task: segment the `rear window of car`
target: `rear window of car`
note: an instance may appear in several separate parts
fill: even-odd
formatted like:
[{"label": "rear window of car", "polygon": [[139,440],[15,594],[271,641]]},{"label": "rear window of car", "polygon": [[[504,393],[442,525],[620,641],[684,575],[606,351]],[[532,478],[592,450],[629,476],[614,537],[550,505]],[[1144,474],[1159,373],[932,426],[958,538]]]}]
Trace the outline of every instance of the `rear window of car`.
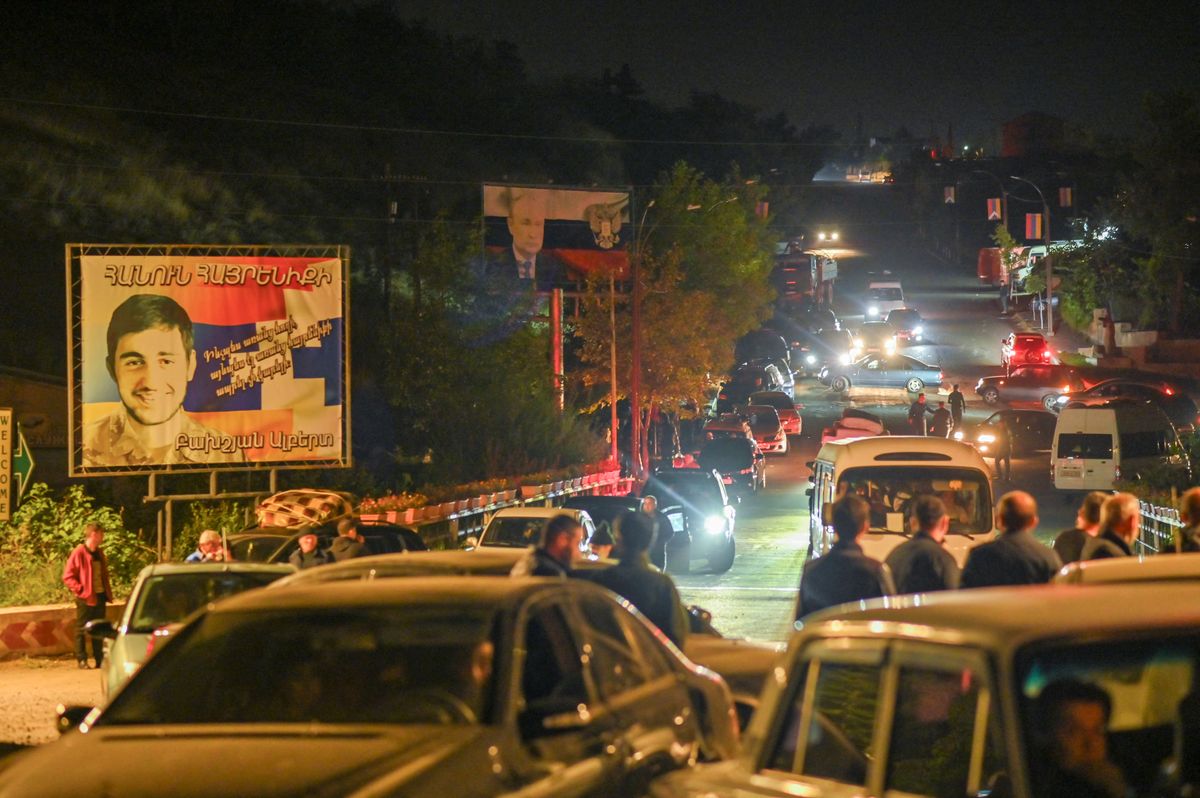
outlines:
[{"label": "rear window of car", "polygon": [[179,622],[200,608],[214,601],[247,590],[267,585],[285,575],[281,573],[258,573],[241,571],[217,572],[200,572],[194,573],[175,573],[149,577],[139,591],[129,630],[135,633],[148,633],[159,627]]},{"label": "rear window of car", "polygon": [[1112,436],[1108,434],[1064,433],[1059,436],[1057,447],[1056,456],[1060,458],[1111,459],[1113,453]]},{"label": "rear window of car", "polygon": [[910,310],[894,310],[889,313],[886,321],[890,324],[899,324],[910,325],[919,323],[921,319],[918,312]]},{"label": "rear window of car", "polygon": [[751,404],[769,406],[778,410],[795,410],[795,405],[785,394],[763,393],[757,393],[750,396]]},{"label": "rear window of car", "polygon": [[878,287],[870,289],[869,294],[870,298],[885,301],[903,301],[903,294],[901,289],[897,287]]}]

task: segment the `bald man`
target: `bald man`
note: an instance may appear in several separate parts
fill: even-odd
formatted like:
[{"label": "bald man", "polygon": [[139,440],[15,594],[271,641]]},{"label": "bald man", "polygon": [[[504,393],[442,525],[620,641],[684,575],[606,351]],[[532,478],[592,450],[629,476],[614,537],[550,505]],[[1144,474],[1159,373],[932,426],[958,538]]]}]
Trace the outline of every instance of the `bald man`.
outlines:
[{"label": "bald man", "polygon": [[996,507],[995,521],[999,534],[995,540],[974,547],[970,552],[963,570],[960,585],[964,588],[1009,585],[1039,584],[1048,582],[1062,566],[1061,561],[1052,549],[1037,541],[1032,534],[1039,522],[1037,504],[1031,495],[1023,491],[1013,491],[1002,496]]},{"label": "bald man", "polygon": [[1080,560],[1090,560],[1133,556],[1134,544],[1138,537],[1140,529],[1140,503],[1137,497],[1129,493],[1117,493],[1106,498],[1100,508],[1100,521],[1098,534],[1086,541],[1081,551]]}]

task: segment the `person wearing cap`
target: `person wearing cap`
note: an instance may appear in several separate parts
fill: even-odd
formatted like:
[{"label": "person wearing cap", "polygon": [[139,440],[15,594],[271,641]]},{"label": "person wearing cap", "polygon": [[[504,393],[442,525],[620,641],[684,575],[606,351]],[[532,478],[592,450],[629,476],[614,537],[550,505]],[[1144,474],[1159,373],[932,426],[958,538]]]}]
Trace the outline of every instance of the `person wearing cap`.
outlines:
[{"label": "person wearing cap", "polygon": [[334,561],[327,552],[318,548],[318,536],[309,529],[298,537],[298,548],[289,556],[289,563],[300,570],[330,563]]},{"label": "person wearing cap", "polygon": [[231,559],[225,550],[219,533],[211,529],[206,529],[200,535],[197,549],[186,557],[185,562],[190,563],[221,562]]}]

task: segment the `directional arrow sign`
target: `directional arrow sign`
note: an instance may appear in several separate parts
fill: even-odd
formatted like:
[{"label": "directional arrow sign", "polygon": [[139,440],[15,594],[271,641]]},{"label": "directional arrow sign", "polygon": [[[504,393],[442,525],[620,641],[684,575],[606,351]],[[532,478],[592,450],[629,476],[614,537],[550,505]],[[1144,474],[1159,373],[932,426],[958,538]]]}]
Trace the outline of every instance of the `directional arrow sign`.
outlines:
[{"label": "directional arrow sign", "polygon": [[18,423],[16,426],[17,444],[13,454],[12,468],[15,485],[14,506],[19,502],[30,483],[35,464],[32,452],[26,441]]},{"label": "directional arrow sign", "polygon": [[0,408],[0,521],[10,521],[14,502],[13,484],[12,475],[14,434],[15,430],[13,419],[13,412],[11,408]]}]

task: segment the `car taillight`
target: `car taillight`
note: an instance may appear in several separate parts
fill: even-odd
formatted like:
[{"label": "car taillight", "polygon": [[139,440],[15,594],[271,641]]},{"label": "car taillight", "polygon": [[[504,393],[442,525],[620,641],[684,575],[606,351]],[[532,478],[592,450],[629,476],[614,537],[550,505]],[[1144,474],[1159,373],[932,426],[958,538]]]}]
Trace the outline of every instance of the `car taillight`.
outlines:
[{"label": "car taillight", "polygon": [[749,474],[753,472],[753,467],[749,467],[739,471],[740,474]]},{"label": "car taillight", "polygon": [[1118,482],[1121,478],[1121,470],[1119,466],[1114,466],[1114,480]]}]

